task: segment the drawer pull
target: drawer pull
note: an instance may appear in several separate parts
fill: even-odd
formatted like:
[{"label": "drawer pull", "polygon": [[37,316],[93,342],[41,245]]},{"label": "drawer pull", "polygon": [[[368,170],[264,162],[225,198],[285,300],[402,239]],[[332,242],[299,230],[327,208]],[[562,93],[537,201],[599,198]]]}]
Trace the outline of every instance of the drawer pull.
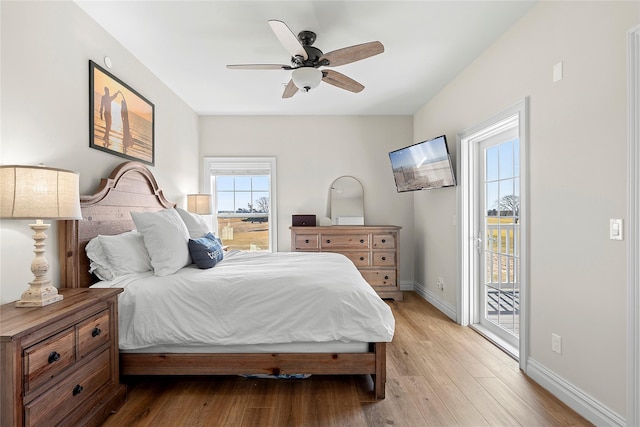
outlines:
[{"label": "drawer pull", "polygon": [[383,260],[381,261],[385,261],[386,259],[386,258],[384,255],[381,259]]},{"label": "drawer pull", "polygon": [[100,335],[102,332],[100,328],[96,327],[95,327],[92,332],[92,337],[96,337]]},{"label": "drawer pull", "polygon": [[363,244],[364,242],[363,238],[362,240],[361,238],[360,243]]},{"label": "drawer pull", "polygon": [[77,384],[73,389],[72,393],[74,397],[75,396],[79,394],[83,391],[83,387],[79,384]]},{"label": "drawer pull", "polygon": [[385,280],[388,280],[389,278],[388,274],[387,276],[386,274],[384,277]]},{"label": "drawer pull", "polygon": [[307,244],[311,243],[310,242],[309,239],[306,239],[305,242]]},{"label": "drawer pull", "polygon": [[381,241],[383,244],[386,243],[386,239],[382,239]]},{"label": "drawer pull", "polygon": [[364,261],[364,257],[362,255],[360,258],[361,261]]},{"label": "drawer pull", "polygon": [[48,361],[49,364],[53,363],[59,360],[60,360],[61,356],[58,352],[54,351],[49,354]]},{"label": "drawer pull", "polygon": [[327,243],[329,244],[331,241],[330,239],[327,239],[326,242]]}]

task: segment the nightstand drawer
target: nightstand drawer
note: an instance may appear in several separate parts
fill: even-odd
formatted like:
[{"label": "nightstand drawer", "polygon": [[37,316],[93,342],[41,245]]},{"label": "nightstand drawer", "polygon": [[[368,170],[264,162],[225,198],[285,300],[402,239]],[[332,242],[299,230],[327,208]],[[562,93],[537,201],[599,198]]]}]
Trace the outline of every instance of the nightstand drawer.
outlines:
[{"label": "nightstand drawer", "polygon": [[54,425],[61,421],[75,408],[80,408],[93,394],[110,380],[109,350],[103,352],[51,389],[49,393],[44,394],[25,406],[25,426],[33,426]]},{"label": "nightstand drawer", "polygon": [[392,267],[396,265],[395,252],[391,251],[387,252],[376,251],[378,252],[373,252],[373,266]]},{"label": "nightstand drawer", "polygon": [[29,393],[70,366],[75,362],[75,342],[74,329],[70,328],[40,343],[34,345],[24,350],[24,370],[25,374],[24,383],[25,393]]},{"label": "nightstand drawer", "polygon": [[312,234],[306,235],[302,234],[295,237],[295,249],[318,249],[319,247],[318,238],[318,234]]},{"label": "nightstand drawer", "polygon": [[371,286],[376,287],[385,286],[396,287],[396,275],[395,270],[366,270],[361,272],[363,276]]},{"label": "nightstand drawer", "polygon": [[110,339],[109,320],[109,311],[106,310],[79,324],[78,325],[78,333],[79,357],[83,358],[92,351],[104,344],[108,343]]}]

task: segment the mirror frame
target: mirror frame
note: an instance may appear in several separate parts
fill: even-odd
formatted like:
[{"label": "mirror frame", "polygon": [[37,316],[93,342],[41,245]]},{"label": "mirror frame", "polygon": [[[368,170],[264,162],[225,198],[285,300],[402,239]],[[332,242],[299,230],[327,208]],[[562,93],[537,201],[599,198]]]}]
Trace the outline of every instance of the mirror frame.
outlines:
[{"label": "mirror frame", "polygon": [[[333,181],[330,187],[330,216],[332,225],[364,225],[364,190],[361,182],[355,177],[349,175],[345,175],[337,178]],[[353,197],[349,197],[344,200],[353,199],[353,201],[348,203],[347,210],[342,210],[336,213],[336,202],[341,199],[335,195],[340,193],[340,188],[336,188],[336,183],[346,178],[349,185],[348,191],[355,193],[360,192]],[[344,218],[341,224],[338,218]]]}]

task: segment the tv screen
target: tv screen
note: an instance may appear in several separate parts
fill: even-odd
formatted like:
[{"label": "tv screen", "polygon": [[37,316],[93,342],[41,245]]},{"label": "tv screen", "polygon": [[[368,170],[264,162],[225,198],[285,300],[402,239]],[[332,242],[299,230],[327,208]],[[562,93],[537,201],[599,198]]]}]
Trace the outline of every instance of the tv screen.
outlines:
[{"label": "tv screen", "polygon": [[394,177],[398,193],[402,192],[456,186],[455,178],[445,134],[389,153]]}]

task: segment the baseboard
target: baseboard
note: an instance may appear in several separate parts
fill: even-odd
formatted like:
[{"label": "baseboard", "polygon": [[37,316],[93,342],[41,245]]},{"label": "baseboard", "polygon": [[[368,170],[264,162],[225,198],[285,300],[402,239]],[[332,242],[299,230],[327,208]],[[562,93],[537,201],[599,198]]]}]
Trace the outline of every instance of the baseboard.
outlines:
[{"label": "baseboard", "polygon": [[611,410],[604,405],[554,373],[538,362],[530,358],[527,361],[527,370],[526,374],[548,391],[589,421],[598,426],[604,426],[621,427],[626,426],[626,422],[624,418]]},{"label": "baseboard", "polygon": [[427,301],[433,305],[447,316],[454,321],[456,321],[456,311],[455,307],[451,305],[439,295],[430,291],[420,284],[416,282],[414,282],[413,290],[419,295]]},{"label": "baseboard", "polygon": [[400,290],[403,291],[414,291],[414,282],[412,281],[401,281],[400,284]]}]

